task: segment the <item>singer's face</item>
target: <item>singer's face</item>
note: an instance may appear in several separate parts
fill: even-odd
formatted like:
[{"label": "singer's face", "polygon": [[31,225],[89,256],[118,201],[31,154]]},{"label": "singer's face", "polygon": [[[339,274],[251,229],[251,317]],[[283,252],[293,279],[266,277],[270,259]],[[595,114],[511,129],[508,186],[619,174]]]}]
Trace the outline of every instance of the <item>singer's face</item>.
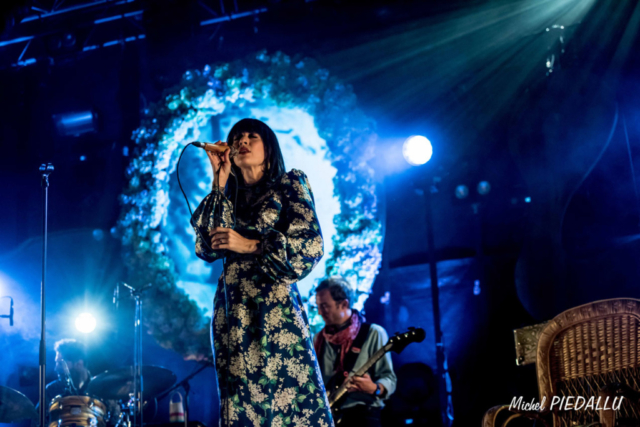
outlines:
[{"label": "singer's face", "polygon": [[255,133],[249,133],[245,132],[235,138],[233,144],[238,148],[238,154],[234,157],[234,161],[237,166],[242,169],[250,169],[264,165],[265,159],[265,153],[263,140],[259,134]]}]

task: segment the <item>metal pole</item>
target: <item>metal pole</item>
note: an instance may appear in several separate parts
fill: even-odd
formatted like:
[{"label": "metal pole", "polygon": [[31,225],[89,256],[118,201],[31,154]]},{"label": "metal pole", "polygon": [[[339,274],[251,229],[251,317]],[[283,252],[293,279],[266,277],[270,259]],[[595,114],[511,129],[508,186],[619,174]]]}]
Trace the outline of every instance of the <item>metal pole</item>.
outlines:
[{"label": "metal pole", "polygon": [[138,332],[138,359],[137,363],[138,367],[137,369],[139,392],[139,401],[140,423],[140,427],[144,426],[143,416],[144,402],[143,391],[144,387],[142,369],[143,369],[142,362],[142,299],[140,295],[138,297],[138,318],[137,322]]},{"label": "metal pole", "polygon": [[429,261],[431,290],[432,308],[434,320],[434,330],[436,350],[436,359],[437,365],[441,418],[443,427],[448,427],[450,424],[450,419],[448,415],[448,393],[446,380],[447,372],[445,365],[445,356],[440,319],[441,319],[439,300],[439,287],[437,267],[437,262],[434,238],[434,233],[432,207],[432,191],[436,191],[431,182],[428,182],[428,187],[425,191],[427,229],[428,261]]},{"label": "metal pole", "polygon": [[[134,427],[143,426],[143,389],[142,366],[142,327],[141,323],[142,319],[142,300],[138,290],[135,294],[136,309],[135,307],[134,344],[134,391],[133,389],[135,407],[134,416]],[[139,418],[139,425],[138,422],[138,416]]]},{"label": "metal pole", "polygon": [[[183,385],[183,387],[185,391],[185,395],[184,416],[184,427],[188,427],[189,417],[189,401],[190,385],[188,381],[186,381]],[[207,367],[206,366],[200,369],[202,370]]]},{"label": "metal pole", "polygon": [[48,199],[49,175],[54,169],[53,164],[42,164],[39,169],[42,175],[41,185],[43,190],[42,192],[43,210],[43,237],[42,260],[41,297],[41,337],[39,347],[39,423],[40,427],[45,427],[46,419],[47,406],[46,397],[46,301],[45,297],[46,281],[47,250],[48,222]]}]

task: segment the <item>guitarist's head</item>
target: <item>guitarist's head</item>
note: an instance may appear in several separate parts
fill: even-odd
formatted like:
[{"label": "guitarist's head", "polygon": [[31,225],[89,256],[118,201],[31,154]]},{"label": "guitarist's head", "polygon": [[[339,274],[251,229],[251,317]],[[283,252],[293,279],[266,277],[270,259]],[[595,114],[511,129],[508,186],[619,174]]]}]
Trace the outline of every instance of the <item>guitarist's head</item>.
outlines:
[{"label": "guitarist's head", "polygon": [[348,321],[352,315],[351,305],[353,301],[354,292],[348,282],[343,278],[339,276],[332,276],[321,281],[316,289],[316,301],[319,313],[327,326],[338,326]]}]

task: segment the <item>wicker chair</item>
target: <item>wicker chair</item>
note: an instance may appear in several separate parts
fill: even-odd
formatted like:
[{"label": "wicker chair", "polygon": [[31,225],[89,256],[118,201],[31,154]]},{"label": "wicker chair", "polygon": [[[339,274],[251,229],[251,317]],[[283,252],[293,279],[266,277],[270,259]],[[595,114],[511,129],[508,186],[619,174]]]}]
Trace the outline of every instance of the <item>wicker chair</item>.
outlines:
[{"label": "wicker chair", "polygon": [[[501,426],[505,426],[515,418],[526,417],[539,420],[545,425],[557,427],[598,426],[606,427],[640,425],[639,393],[640,387],[640,300],[621,298],[598,301],[567,310],[554,318],[543,329],[538,340],[536,365],[540,402],[546,401],[546,407],[538,411],[509,411],[509,405],[497,406],[488,410],[483,419],[483,427],[493,427],[498,421],[498,416],[505,419]],[[561,397],[580,396],[587,398],[610,397],[610,404],[614,397],[625,396],[618,411],[588,409],[559,411],[556,403],[554,410],[549,410],[553,397]]]}]

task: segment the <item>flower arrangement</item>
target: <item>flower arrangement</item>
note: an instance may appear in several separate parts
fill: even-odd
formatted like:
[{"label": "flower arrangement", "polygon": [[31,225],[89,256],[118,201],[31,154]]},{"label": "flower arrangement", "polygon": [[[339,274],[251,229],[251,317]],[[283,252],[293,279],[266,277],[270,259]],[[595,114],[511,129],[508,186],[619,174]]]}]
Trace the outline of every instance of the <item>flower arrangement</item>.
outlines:
[{"label": "flower arrangement", "polygon": [[[122,208],[117,230],[122,240],[124,261],[129,275],[128,280],[135,286],[154,284],[147,295],[149,310],[145,310],[145,327],[163,347],[172,349],[190,359],[210,358],[209,325],[210,320],[185,292],[176,286],[177,276],[173,262],[167,254],[167,242],[170,237],[162,234],[161,223],[166,216],[169,202],[169,180],[177,165],[179,148],[198,137],[199,129],[213,116],[223,114],[227,106],[241,106],[265,100],[280,107],[296,107],[304,109],[314,117],[319,136],[327,142],[329,159],[337,170],[334,180],[335,191],[340,200],[341,212],[334,217],[337,233],[333,237],[334,248],[326,265],[326,275],[343,275],[355,286],[358,297],[356,308],[361,308],[369,293],[381,262],[382,228],[378,219],[373,171],[367,162],[372,158],[376,136],[375,124],[356,107],[356,98],[351,87],[342,83],[310,58],[293,58],[280,52],[272,54],[262,51],[245,59],[185,72],[179,85],[166,91],[162,100],[153,104],[146,110],[140,127],[133,132],[132,160],[126,171],[128,184],[120,198]],[[311,305],[309,309],[309,319],[313,330],[321,328],[321,319]]]}]

